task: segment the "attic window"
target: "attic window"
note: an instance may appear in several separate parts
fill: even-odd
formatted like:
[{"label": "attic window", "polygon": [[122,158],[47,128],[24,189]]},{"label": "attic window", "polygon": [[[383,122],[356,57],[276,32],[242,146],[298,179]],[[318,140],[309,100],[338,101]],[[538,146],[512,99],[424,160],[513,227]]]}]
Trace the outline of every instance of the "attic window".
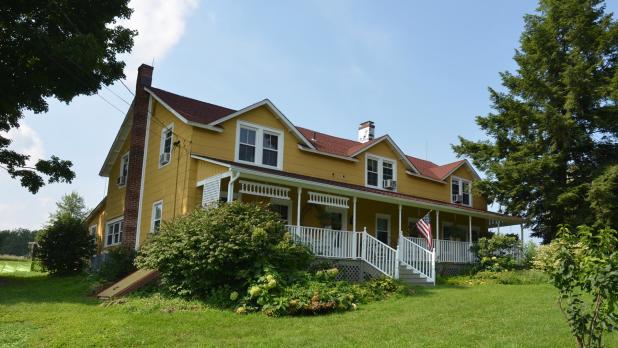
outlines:
[{"label": "attic window", "polygon": [[117,184],[120,188],[121,187],[125,186],[127,181],[129,164],[129,152],[127,152],[127,153],[123,155],[121,159],[119,176],[117,179]]},{"label": "attic window", "polygon": [[281,169],[283,158],[283,133],[282,131],[240,121],[237,124],[236,161],[267,167]]},{"label": "attic window", "polygon": [[366,158],[366,186],[378,188],[392,191],[396,191],[396,163],[394,160],[373,155],[367,153]]},{"label": "attic window", "polygon": [[161,134],[160,151],[159,163],[159,167],[163,167],[171,161],[172,146],[173,136],[173,124],[170,125],[163,129]]}]

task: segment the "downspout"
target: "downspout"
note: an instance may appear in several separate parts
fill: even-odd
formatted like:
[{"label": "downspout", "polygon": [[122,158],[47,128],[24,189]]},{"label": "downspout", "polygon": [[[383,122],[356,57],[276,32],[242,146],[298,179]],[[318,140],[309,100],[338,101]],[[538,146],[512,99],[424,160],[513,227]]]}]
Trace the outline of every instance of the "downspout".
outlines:
[{"label": "downspout", "polygon": [[231,174],[230,180],[228,184],[228,190],[227,194],[228,194],[227,198],[227,202],[232,202],[233,200],[233,194],[234,182],[240,177],[240,173],[236,171],[232,171],[232,176]]}]

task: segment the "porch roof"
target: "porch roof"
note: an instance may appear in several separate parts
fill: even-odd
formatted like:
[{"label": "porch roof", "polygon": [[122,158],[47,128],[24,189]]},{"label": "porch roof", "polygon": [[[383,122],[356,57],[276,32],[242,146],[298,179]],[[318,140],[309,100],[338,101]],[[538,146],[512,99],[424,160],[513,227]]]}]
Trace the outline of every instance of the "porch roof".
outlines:
[{"label": "porch roof", "polygon": [[401,193],[377,189],[358,185],[293,173],[267,168],[196,154],[191,154],[192,158],[208,162],[226,167],[245,176],[269,182],[275,182],[298,187],[301,183],[303,188],[308,187],[318,190],[334,191],[345,195],[374,200],[417,207],[473,216],[490,220],[500,221],[501,226],[515,225],[524,222],[521,217],[502,214],[440,201]]}]

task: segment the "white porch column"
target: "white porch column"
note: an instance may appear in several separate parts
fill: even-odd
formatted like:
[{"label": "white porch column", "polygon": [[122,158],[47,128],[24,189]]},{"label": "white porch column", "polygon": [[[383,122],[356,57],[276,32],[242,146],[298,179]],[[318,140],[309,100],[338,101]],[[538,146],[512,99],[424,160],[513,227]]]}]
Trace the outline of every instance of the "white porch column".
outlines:
[{"label": "white porch column", "polygon": [[472,218],[471,216],[467,216],[469,217],[468,221],[469,219],[469,242],[471,245],[473,241],[472,240]]},{"label": "white porch column", "polygon": [[357,224],[357,197],[353,196],[353,216],[352,231],[353,255],[354,259],[359,257],[358,252],[358,244],[356,228]]},{"label": "white porch column", "polygon": [[498,220],[497,223],[497,234],[500,234],[500,220]]},{"label": "white porch column", "polygon": [[523,247],[524,241],[524,226],[522,222],[520,225],[520,239]]},{"label": "white porch column", "polygon": [[241,173],[236,172],[232,172],[229,183],[228,182],[227,202],[232,202],[234,197],[233,198],[234,192],[234,182],[239,178],[240,174]]},{"label": "white porch column", "polygon": [[352,229],[354,233],[355,232],[358,230],[356,229],[357,223],[357,197],[353,197],[353,225]]},{"label": "white porch column", "polygon": [[300,234],[301,218],[301,211],[302,193],[302,189],[301,187],[297,187],[297,233]]},{"label": "white porch column", "polygon": [[398,219],[398,236],[401,236],[402,234],[402,206],[400,203],[398,206],[399,221]]},{"label": "white porch column", "polygon": [[436,261],[439,254],[439,245],[440,247],[439,233],[440,229],[439,228],[439,212],[440,211],[436,210],[436,241],[435,245],[436,253]]}]

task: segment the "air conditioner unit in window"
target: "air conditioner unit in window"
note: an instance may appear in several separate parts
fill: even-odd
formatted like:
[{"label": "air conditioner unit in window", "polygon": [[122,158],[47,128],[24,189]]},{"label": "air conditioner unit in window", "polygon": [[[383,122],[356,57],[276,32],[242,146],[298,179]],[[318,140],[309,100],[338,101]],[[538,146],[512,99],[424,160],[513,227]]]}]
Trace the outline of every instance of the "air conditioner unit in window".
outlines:
[{"label": "air conditioner unit in window", "polygon": [[463,195],[459,194],[454,194],[453,193],[452,198],[453,203],[463,203]]},{"label": "air conditioner unit in window", "polygon": [[127,176],[121,176],[117,178],[117,185],[122,186],[124,186],[125,185],[127,180]]},{"label": "air conditioner unit in window", "polygon": [[170,153],[164,153],[160,155],[160,164],[163,165],[169,163],[171,155]]},{"label": "air conditioner unit in window", "polygon": [[385,179],[387,180],[383,180],[383,188],[385,189],[392,190],[396,189],[396,181],[391,179]]}]

